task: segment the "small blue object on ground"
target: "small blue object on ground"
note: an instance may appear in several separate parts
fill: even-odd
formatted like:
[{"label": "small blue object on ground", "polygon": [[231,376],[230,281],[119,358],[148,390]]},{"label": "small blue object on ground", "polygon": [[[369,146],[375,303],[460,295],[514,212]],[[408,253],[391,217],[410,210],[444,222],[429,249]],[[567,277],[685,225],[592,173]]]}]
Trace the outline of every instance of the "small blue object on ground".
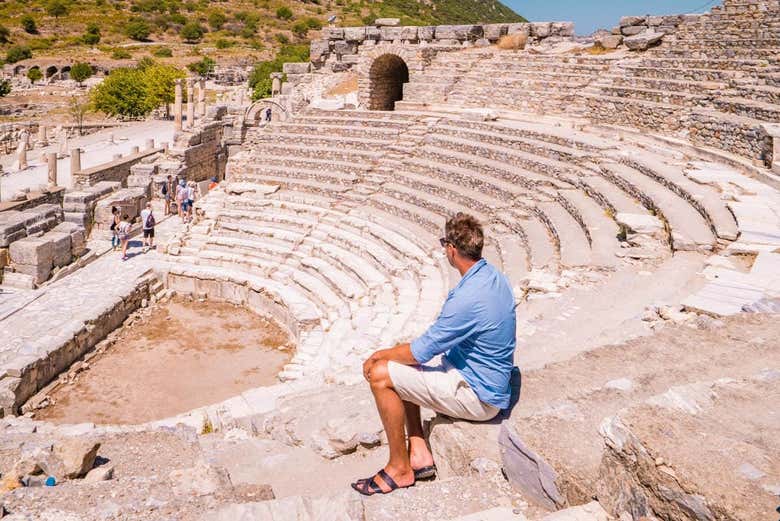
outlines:
[{"label": "small blue object on ground", "polygon": [[55,486],[56,484],[56,480],[54,476],[48,476],[45,482],[45,485],[51,487]]}]

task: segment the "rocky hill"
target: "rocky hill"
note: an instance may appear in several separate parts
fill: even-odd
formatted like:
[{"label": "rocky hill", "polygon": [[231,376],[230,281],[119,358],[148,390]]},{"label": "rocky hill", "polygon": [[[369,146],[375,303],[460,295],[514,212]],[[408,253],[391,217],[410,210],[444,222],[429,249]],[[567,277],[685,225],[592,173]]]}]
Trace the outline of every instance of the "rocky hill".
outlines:
[{"label": "rocky hill", "polygon": [[81,52],[92,61],[115,59],[140,58],[147,55],[180,63],[188,63],[201,54],[238,64],[269,58],[282,44],[303,43],[313,38],[331,16],[336,15],[335,25],[364,25],[379,17],[399,17],[402,23],[419,25],[434,24],[523,21],[523,18],[497,0],[357,0],[230,0],[217,2],[169,0],[7,0],[0,3],[0,61],[13,62],[30,57],[63,56]]}]

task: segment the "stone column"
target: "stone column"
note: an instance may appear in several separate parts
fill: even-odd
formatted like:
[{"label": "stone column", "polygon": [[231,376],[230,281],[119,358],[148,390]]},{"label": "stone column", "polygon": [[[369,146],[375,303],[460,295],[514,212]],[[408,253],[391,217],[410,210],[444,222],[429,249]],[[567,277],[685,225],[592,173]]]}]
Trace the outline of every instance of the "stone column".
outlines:
[{"label": "stone column", "polygon": [[132,146],[130,152],[131,155],[135,155],[139,153],[139,146]]},{"label": "stone column", "polygon": [[38,145],[42,147],[47,145],[48,143],[47,132],[47,128],[45,125],[39,124],[38,131]]},{"label": "stone column", "polygon": [[51,187],[57,187],[57,154],[53,152],[46,153],[46,155],[48,170],[48,185]]},{"label": "stone column", "polygon": [[28,168],[27,157],[27,151],[26,147],[24,143],[20,141],[17,150],[17,169],[21,171]]},{"label": "stone column", "polygon": [[182,79],[175,79],[175,93],[174,112],[175,130],[179,131],[182,130]]},{"label": "stone column", "polygon": [[70,169],[71,175],[81,170],[81,154],[82,150],[79,148],[71,149],[70,156]]},{"label": "stone column", "polygon": [[764,124],[765,129],[772,139],[773,145],[773,151],[772,162],[770,167],[772,171],[777,174],[780,174],[780,124]]},{"label": "stone column", "polygon": [[271,94],[273,98],[281,93],[281,84],[282,74],[274,72],[275,73],[271,73],[272,85],[272,92]]},{"label": "stone column", "polygon": [[155,147],[155,140],[152,138],[148,138],[150,139],[146,139],[145,144],[145,150],[153,150]]},{"label": "stone column", "polygon": [[59,153],[60,157],[66,157],[68,153],[68,141],[67,130],[63,129],[60,137],[59,148]]},{"label": "stone column", "polygon": [[198,82],[198,116],[201,118],[205,117],[206,113],[206,98],[205,79],[200,79]]},{"label": "stone column", "polygon": [[115,161],[116,161],[122,158],[122,154],[120,153],[116,153],[118,154],[114,154],[112,160]]},{"label": "stone column", "polygon": [[194,125],[195,108],[194,103],[194,83],[195,83],[193,78],[187,78],[187,128],[192,129]]}]

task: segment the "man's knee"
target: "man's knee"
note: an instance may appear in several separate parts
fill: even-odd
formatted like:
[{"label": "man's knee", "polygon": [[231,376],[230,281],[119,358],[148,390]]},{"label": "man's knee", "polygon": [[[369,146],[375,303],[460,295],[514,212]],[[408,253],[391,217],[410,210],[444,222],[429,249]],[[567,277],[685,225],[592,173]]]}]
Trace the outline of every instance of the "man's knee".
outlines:
[{"label": "man's knee", "polygon": [[373,364],[369,372],[369,383],[372,389],[376,389],[392,387],[392,384],[387,366],[388,362],[385,360],[379,360]]}]

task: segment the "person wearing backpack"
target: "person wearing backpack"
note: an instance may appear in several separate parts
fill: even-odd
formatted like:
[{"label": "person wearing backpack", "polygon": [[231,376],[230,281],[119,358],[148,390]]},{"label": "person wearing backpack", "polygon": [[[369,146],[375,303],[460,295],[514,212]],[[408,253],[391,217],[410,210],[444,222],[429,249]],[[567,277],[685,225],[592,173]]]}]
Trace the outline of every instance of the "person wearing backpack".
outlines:
[{"label": "person wearing backpack", "polygon": [[112,218],[110,226],[110,230],[112,233],[111,243],[112,245],[112,251],[116,251],[120,245],[120,240],[118,234],[118,226],[121,221],[121,217],[120,210],[116,206],[112,206]]},{"label": "person wearing backpack", "polygon": [[152,209],[152,203],[147,201],[145,209],[141,211],[140,215],[143,228],[143,240],[144,252],[154,248],[153,241],[154,243],[154,230],[156,222]]},{"label": "person wearing backpack", "polygon": [[171,200],[173,196],[173,192],[175,188],[174,182],[171,175],[168,175],[167,178],[162,185],[161,192],[163,196],[165,202],[165,206],[164,215],[168,216],[171,212]]}]

